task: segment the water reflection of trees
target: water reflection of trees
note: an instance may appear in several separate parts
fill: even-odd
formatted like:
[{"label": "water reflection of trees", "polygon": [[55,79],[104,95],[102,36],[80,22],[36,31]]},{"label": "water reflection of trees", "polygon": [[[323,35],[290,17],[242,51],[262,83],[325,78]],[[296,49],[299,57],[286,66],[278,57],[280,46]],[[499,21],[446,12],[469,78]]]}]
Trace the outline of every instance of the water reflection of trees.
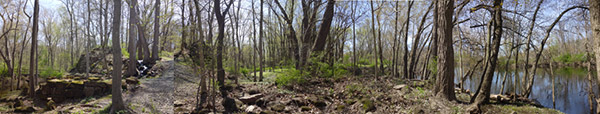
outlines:
[{"label": "water reflection of trees", "polygon": [[[543,106],[560,110],[567,113],[589,113],[589,108],[585,106],[595,105],[591,102],[590,104],[589,95],[599,95],[591,93],[598,93],[597,90],[590,91],[590,88],[598,88],[595,82],[588,80],[588,70],[584,68],[579,68],[565,67],[561,68],[553,69],[553,75],[550,74],[550,69],[546,68],[536,72],[534,84],[530,98],[538,100]],[[520,94],[524,90],[523,83],[529,81],[524,76],[523,71],[516,72],[513,70],[504,70],[495,72],[493,82],[491,94],[499,94],[501,90],[502,79],[505,73],[508,73],[504,89],[504,93],[513,93]],[[473,90],[473,88],[477,88],[478,84],[470,82],[479,82],[480,78],[481,72],[474,72],[473,77],[467,77],[465,84],[465,89]],[[554,94],[555,99],[553,103],[552,98],[553,92],[551,91],[555,89]]]}]

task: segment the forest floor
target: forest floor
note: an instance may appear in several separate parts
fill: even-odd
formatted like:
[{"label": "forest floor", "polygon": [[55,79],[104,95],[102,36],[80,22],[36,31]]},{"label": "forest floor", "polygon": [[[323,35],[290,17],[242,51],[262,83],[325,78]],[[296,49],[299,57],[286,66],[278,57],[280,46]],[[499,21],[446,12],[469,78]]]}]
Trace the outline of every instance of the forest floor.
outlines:
[{"label": "forest floor", "polygon": [[[470,95],[463,93],[457,94],[458,101],[449,101],[433,96],[431,83],[417,80],[406,80],[388,76],[344,76],[336,79],[316,77],[310,78],[304,83],[290,86],[277,86],[275,82],[277,75],[284,72],[280,69],[270,71],[264,72],[265,79],[261,82],[254,82],[252,73],[246,77],[240,77],[238,84],[231,82],[225,84],[230,87],[230,97],[234,98],[239,111],[245,113],[364,113],[466,113],[469,103]],[[200,106],[202,110],[196,110],[196,101],[198,85],[200,78],[187,63],[170,60],[164,60],[157,63],[158,67],[164,70],[155,77],[140,79],[140,84],[132,89],[124,91],[124,97],[125,105],[134,113],[208,113],[212,112],[223,113],[224,108],[221,104],[222,99],[219,93],[212,92],[208,95],[216,95],[217,97],[208,96],[207,102]],[[57,105],[56,109],[42,113],[108,113],[111,101],[111,95],[93,98],[75,99]],[[481,108],[482,113],[562,113],[556,110],[523,103],[509,104],[492,102],[491,104],[485,105]]]},{"label": "forest floor", "polygon": [[[431,91],[432,85],[425,81],[420,81],[416,80],[410,81],[387,76],[346,76],[338,79],[328,78],[313,78],[306,81],[306,83],[292,86],[278,86],[274,83],[278,73],[284,73],[279,70],[263,72],[265,77],[263,82],[256,82],[252,81],[252,74],[247,77],[240,77],[238,85],[228,81],[225,86],[232,86],[233,90],[230,90],[230,96],[236,100],[236,104],[240,112],[251,113],[364,113],[467,113],[468,103],[470,95],[463,93],[457,94],[458,101],[448,101],[434,96]],[[209,93],[209,98],[205,104],[201,106],[202,110],[195,110],[198,84],[200,77],[193,74],[193,69],[181,63],[177,63],[174,68],[178,69],[175,73],[175,81],[176,85],[175,94],[175,113],[205,113],[214,112],[221,113],[225,109],[221,104],[222,99],[219,93]],[[545,114],[562,113],[556,110],[532,105],[524,103],[517,103],[509,104],[492,102],[491,104],[485,105],[481,108],[482,113],[541,113]],[[216,94],[216,98],[210,96]]]}]

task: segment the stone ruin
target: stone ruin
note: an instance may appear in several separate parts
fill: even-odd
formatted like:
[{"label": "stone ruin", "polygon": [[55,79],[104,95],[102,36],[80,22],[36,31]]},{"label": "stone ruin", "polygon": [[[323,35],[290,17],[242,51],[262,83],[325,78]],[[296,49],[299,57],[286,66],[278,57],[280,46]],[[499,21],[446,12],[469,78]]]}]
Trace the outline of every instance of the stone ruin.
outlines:
[{"label": "stone ruin", "polygon": [[[98,77],[90,77],[86,79],[79,79],[75,78],[69,79],[49,79],[46,83],[42,83],[40,86],[38,97],[45,99],[50,97],[54,102],[59,103],[64,101],[67,99],[74,99],[90,97],[95,96],[101,96],[109,94],[111,91],[112,84],[112,80],[108,79],[102,79]],[[122,81],[122,87],[127,89],[127,85],[125,81]]]}]

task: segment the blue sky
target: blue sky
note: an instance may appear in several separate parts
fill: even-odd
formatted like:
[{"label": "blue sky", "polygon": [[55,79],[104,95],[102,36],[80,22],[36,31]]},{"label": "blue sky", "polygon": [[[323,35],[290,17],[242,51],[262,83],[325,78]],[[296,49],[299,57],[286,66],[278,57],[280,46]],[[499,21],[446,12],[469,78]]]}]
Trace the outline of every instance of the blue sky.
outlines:
[{"label": "blue sky", "polygon": [[62,3],[60,0],[39,0],[40,6],[44,8],[47,8],[49,10],[55,10],[59,7],[64,5]]}]

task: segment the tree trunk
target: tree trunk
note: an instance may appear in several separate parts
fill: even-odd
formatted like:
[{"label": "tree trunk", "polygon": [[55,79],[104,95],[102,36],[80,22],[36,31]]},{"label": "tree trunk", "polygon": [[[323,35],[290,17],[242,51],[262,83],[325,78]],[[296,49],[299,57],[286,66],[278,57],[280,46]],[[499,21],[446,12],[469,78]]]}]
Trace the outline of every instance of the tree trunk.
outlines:
[{"label": "tree trunk", "polygon": [[[186,51],[183,51],[187,48],[186,45],[187,47],[186,40],[186,31],[187,27],[186,29],[185,18],[185,0],[182,0],[181,9],[181,22],[182,28],[181,39],[181,43],[180,50],[179,54],[182,54],[179,56],[182,56],[185,60],[185,55],[181,55]],[[209,23],[209,26],[213,24],[211,23]],[[212,34],[211,32],[208,33]],[[208,40],[211,41],[212,43],[212,40]],[[211,26],[210,28],[212,28]]]},{"label": "tree trunk", "polygon": [[[112,74],[113,72],[112,79],[112,104],[111,111],[109,112],[113,113],[125,109],[124,103],[122,98],[121,85],[121,78],[122,80],[121,74],[122,64],[120,44],[120,39],[119,34],[120,34],[121,12],[121,0],[113,0],[114,4],[113,17],[112,31],[113,29],[112,36],[112,42],[113,48],[112,46],[113,58],[113,69]],[[131,54],[129,55],[133,55],[135,54]]]},{"label": "tree trunk", "polygon": [[[405,23],[405,32],[404,47],[403,64],[404,62],[403,69],[403,73],[405,78],[412,79],[413,77],[414,76],[408,74],[411,74],[408,68],[409,64],[408,57],[410,54],[408,48],[408,32],[410,21],[410,14],[414,1],[410,1],[412,2],[409,2],[409,6],[408,7],[406,19],[407,19]],[[451,26],[450,28],[452,28]],[[415,45],[414,43],[413,45]]]},{"label": "tree trunk", "polygon": [[137,70],[137,61],[136,54],[137,30],[135,24],[138,23],[138,19],[134,17],[138,15],[134,9],[135,8],[137,4],[137,0],[129,0],[129,1],[128,5],[130,18],[128,23],[129,33],[128,31],[129,42],[128,46],[129,58],[127,70],[125,76],[134,76],[138,75]]},{"label": "tree trunk", "polygon": [[226,8],[223,12],[221,12],[220,5],[220,0],[214,0],[214,9],[218,23],[218,27],[217,46],[217,58],[216,56],[217,62],[217,77],[218,83],[220,87],[221,96],[223,100],[222,104],[225,109],[225,112],[233,112],[238,110],[236,105],[235,107],[235,101],[232,99],[228,97],[228,93],[225,87],[225,72],[223,68],[223,61],[222,63],[223,57],[223,41],[225,29],[225,15],[228,11],[230,7],[233,4],[233,0],[230,0],[229,3]]},{"label": "tree trunk", "polygon": [[[198,25],[198,28],[200,36],[200,43],[199,48],[200,54],[199,58],[200,74],[201,79],[200,82],[200,86],[199,90],[201,90],[200,97],[200,103],[204,103],[206,101],[208,92],[207,93],[207,88],[206,84],[207,80],[206,79],[206,75],[204,75],[205,70],[204,61],[204,48],[205,44],[204,39],[201,20],[202,20],[201,16],[201,12],[198,4],[198,0],[194,0],[194,4],[196,8],[196,14],[198,17],[197,21]],[[200,107],[195,107],[198,108]]]},{"label": "tree trunk", "polygon": [[485,66],[487,70],[484,70],[483,82],[480,86],[480,88],[474,97],[475,98],[473,103],[477,106],[481,104],[489,102],[489,98],[491,90],[492,81],[494,76],[493,74],[495,71],[497,64],[499,49],[503,30],[502,29],[502,19],[501,4],[502,0],[495,0],[493,4],[494,6],[493,19],[494,20],[490,21],[491,25],[489,29],[493,31],[492,39],[492,43],[490,45],[488,51],[489,57],[487,57],[487,63]]},{"label": "tree trunk", "polygon": [[[438,39],[439,41],[438,35],[438,31],[439,25],[437,20],[440,20],[438,19],[439,15],[439,9],[438,7],[439,1],[435,0],[434,3],[435,7],[434,8],[434,12],[433,16],[434,20],[432,30],[433,34],[432,41],[430,44],[430,49],[428,50],[431,50],[431,54],[429,54],[433,57],[430,59],[436,60],[438,57]],[[435,86],[433,91],[437,91],[440,89]],[[432,77],[436,75],[436,73],[432,73],[431,76]],[[434,72],[430,69],[429,70],[430,72]],[[429,64],[425,64],[426,66]],[[432,78],[435,79],[437,78]],[[430,77],[429,75],[428,77]],[[428,58],[429,60],[429,57]]]},{"label": "tree trunk", "polygon": [[[538,11],[539,11],[541,3],[544,1],[542,0],[538,3],[538,5],[534,13],[527,37],[527,42],[526,56],[526,61],[524,66],[525,70],[525,74],[524,78],[530,77],[529,76],[529,60],[530,56],[529,53],[531,46],[532,41],[531,40],[533,30]],[[524,93],[521,95],[526,95],[528,90],[527,88]],[[531,82],[533,82],[533,77],[530,78]],[[529,85],[526,86],[529,87]],[[528,82],[527,84],[529,84]]]},{"label": "tree trunk", "polygon": [[264,50],[263,43],[263,25],[263,2],[265,1],[261,0],[260,1],[260,11],[259,28],[259,51],[258,49],[259,55],[259,64],[260,68],[259,81],[263,82],[263,59],[264,55],[263,50]]},{"label": "tree trunk", "polygon": [[[596,42],[594,47],[596,47],[594,49],[596,61],[600,60],[600,16],[600,1],[598,0],[589,0],[590,8],[590,18],[592,29],[593,40]],[[597,72],[600,71],[600,64],[596,63],[596,70]],[[598,105],[597,104],[596,113],[600,113],[600,105]],[[600,74],[598,74],[598,82],[600,82]],[[600,99],[596,98],[597,101],[595,102],[600,102]]]},{"label": "tree trunk", "polygon": [[160,31],[159,33],[160,27],[159,29],[160,23],[159,17],[160,7],[160,0],[156,0],[155,3],[154,26],[154,32],[153,36],[154,36],[152,47],[152,58],[151,63],[154,64],[159,58],[159,51],[158,47],[159,43]]},{"label": "tree trunk", "polygon": [[85,60],[86,72],[85,77],[89,77],[90,67],[90,59],[89,55],[90,49],[90,40],[91,36],[90,31],[91,15],[90,4],[90,0],[87,0],[87,10],[88,14],[87,18],[86,22],[87,20],[86,34],[87,34],[85,38],[86,38],[86,51]]},{"label": "tree trunk", "polygon": [[437,60],[438,62],[437,66],[438,72],[438,77],[436,81],[438,83],[434,86],[438,86],[439,90],[433,92],[438,96],[444,98],[448,100],[456,100],[454,89],[454,82],[453,84],[454,76],[454,56],[452,34],[453,23],[452,22],[453,9],[454,9],[453,5],[453,1],[448,1],[439,1],[439,4],[437,5],[438,9],[437,8],[439,15],[437,20],[439,28],[436,29],[440,36],[439,43],[440,47],[438,51],[438,56]]},{"label": "tree trunk", "polygon": [[333,17],[334,10],[335,0],[328,0],[325,11],[323,15],[323,21],[319,30],[318,36],[313,49],[314,52],[319,53],[319,52],[324,50],[324,47],[327,40],[328,36],[330,32],[331,24]]},{"label": "tree trunk", "polygon": [[252,30],[253,28],[252,37],[252,53],[253,51],[252,58],[252,67],[253,81],[255,82],[257,81],[257,77],[255,72],[256,68],[256,28],[255,23],[256,18],[255,13],[254,2],[253,0],[251,1],[252,11]]},{"label": "tree trunk", "polygon": [[35,81],[37,77],[36,72],[37,72],[35,67],[37,67],[37,63],[36,58],[37,58],[36,54],[37,50],[37,44],[38,28],[39,8],[39,0],[35,0],[34,5],[33,23],[32,34],[32,43],[30,55],[30,65],[29,74],[30,72],[29,79],[29,86],[30,84],[29,90],[29,94],[31,98],[35,97],[35,89],[36,85]]},{"label": "tree trunk", "polygon": [[371,14],[371,18],[372,22],[371,25],[372,29],[372,33],[374,40],[373,39],[373,44],[375,51],[374,50],[375,54],[374,52],[375,58],[374,57],[375,61],[375,66],[372,67],[374,67],[375,75],[376,76],[378,76],[378,72],[379,72],[377,65],[378,67],[378,62],[377,58],[378,54],[376,53],[378,53],[377,48],[377,38],[378,36],[376,35],[375,28],[375,24],[374,24],[376,20],[375,19],[375,10],[373,4],[374,4],[373,1],[370,1]]}]

